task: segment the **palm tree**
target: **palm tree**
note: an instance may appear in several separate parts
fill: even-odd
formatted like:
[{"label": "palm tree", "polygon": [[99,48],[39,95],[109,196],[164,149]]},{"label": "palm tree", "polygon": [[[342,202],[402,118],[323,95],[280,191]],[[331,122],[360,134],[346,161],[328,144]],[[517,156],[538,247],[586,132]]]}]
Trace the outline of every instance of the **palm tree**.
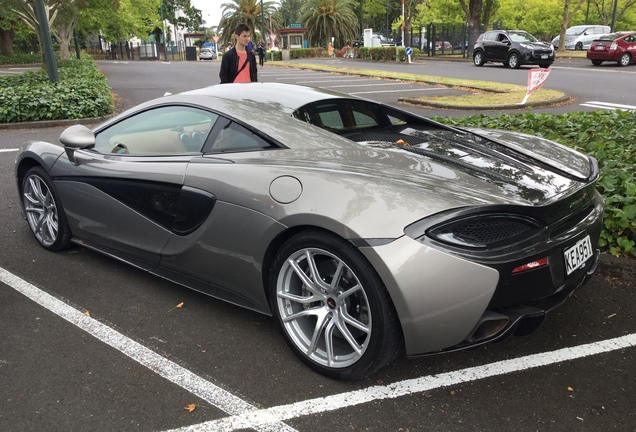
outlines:
[{"label": "palm tree", "polygon": [[355,0],[310,0],[303,6],[300,20],[308,29],[308,38],[311,45],[325,45],[331,42],[331,38],[334,37],[336,46],[342,46],[352,41],[358,34],[358,18],[354,10],[356,6]]},{"label": "palm tree", "polygon": [[[274,2],[270,1],[262,1],[263,7],[261,11],[261,0],[232,0],[221,5],[223,16],[218,27],[221,33],[220,41],[223,45],[234,41],[234,32],[237,25],[243,23],[248,25],[252,32],[252,39],[255,39],[256,30],[260,28],[261,20],[264,21],[266,29],[269,27],[270,16],[274,17],[276,11]],[[265,39],[265,34],[261,36]]]}]

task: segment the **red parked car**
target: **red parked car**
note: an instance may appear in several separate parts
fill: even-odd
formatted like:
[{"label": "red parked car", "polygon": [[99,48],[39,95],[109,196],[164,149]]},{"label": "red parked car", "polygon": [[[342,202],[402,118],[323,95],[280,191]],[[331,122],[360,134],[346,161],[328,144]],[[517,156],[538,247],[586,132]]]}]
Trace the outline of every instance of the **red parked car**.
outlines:
[{"label": "red parked car", "polygon": [[587,52],[587,58],[591,60],[593,65],[597,66],[601,65],[603,61],[616,61],[619,66],[626,66],[632,63],[636,62],[636,31],[618,32],[605,35],[602,36],[592,42]]}]

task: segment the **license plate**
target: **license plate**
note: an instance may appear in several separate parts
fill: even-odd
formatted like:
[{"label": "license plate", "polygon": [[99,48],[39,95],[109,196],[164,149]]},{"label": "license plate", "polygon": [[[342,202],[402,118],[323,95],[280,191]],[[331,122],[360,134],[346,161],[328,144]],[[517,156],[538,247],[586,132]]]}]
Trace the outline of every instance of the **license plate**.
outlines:
[{"label": "license plate", "polygon": [[566,275],[570,274],[582,266],[594,253],[589,235],[580,240],[573,246],[564,251],[564,256],[566,267]]},{"label": "license plate", "polygon": [[548,55],[546,54],[544,54],[542,55],[541,56],[542,59],[547,59],[548,57]]},{"label": "license plate", "polygon": [[606,48],[603,46],[596,46],[595,49],[598,50],[603,50]]}]

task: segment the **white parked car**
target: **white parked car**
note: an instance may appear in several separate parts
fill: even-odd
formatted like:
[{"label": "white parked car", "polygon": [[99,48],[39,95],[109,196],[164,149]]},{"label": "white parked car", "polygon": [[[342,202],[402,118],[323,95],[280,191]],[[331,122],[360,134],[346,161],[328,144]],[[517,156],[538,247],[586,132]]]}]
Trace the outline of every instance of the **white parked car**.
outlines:
[{"label": "white parked car", "polygon": [[[571,27],[566,30],[565,41],[565,49],[572,50],[579,50],[588,49],[592,41],[605,34],[609,34],[611,31],[609,26],[597,25],[580,25]],[[556,36],[552,41],[552,45],[556,48],[558,48],[560,40],[560,36]]]}]

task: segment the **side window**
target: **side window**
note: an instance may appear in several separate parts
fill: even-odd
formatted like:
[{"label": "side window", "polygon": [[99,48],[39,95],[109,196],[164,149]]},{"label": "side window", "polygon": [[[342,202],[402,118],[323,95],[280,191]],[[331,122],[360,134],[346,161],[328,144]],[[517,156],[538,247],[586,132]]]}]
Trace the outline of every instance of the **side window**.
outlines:
[{"label": "side window", "polygon": [[485,40],[489,41],[493,41],[497,40],[498,33],[486,33],[484,39]]},{"label": "side window", "polygon": [[256,151],[272,147],[269,143],[246,128],[234,122],[229,122],[226,126],[222,128],[215,138],[211,148],[211,152],[229,152],[252,151]]},{"label": "side window", "polygon": [[212,113],[196,108],[180,106],[170,106],[157,108],[136,114],[98,133],[94,150],[103,153],[113,153],[137,156],[161,156],[200,153],[205,142],[218,116]]}]

